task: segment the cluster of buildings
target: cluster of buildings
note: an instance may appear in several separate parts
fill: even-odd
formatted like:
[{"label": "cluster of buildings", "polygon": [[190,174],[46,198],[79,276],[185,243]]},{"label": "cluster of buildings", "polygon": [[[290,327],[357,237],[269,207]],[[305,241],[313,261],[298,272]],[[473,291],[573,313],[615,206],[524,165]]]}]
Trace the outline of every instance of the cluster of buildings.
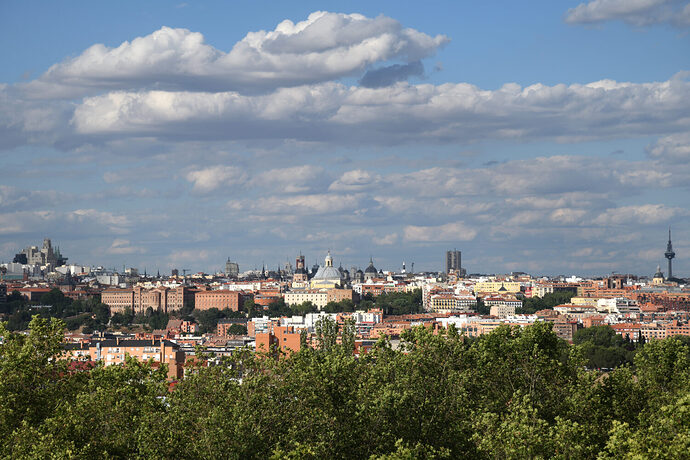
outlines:
[{"label": "cluster of buildings", "polygon": [[37,265],[43,267],[55,267],[65,265],[67,258],[62,256],[59,247],[53,249],[52,244],[49,238],[44,239],[42,247],[34,246],[29,246],[14,256],[13,263],[18,263],[24,265]]},{"label": "cluster of buildings", "polygon": [[[382,336],[388,336],[396,347],[402,334],[412,327],[423,325],[438,331],[452,326],[471,338],[486,334],[505,324],[522,327],[540,321],[549,321],[559,336],[570,342],[577,329],[606,324],[632,341],[659,339],[678,334],[690,335],[690,288],[686,280],[664,276],[659,267],[653,276],[613,275],[597,279],[533,277],[525,273],[502,275],[468,275],[461,265],[461,251],[448,251],[443,259],[443,270],[438,273],[416,273],[412,270],[384,271],[376,268],[371,257],[365,269],[336,267],[329,251],[322,264],[308,270],[304,255],[297,256],[294,269],[289,263],[282,269],[241,276],[238,265],[228,259],[223,273],[213,275],[172,272],[171,276],[141,274],[137,269],[111,270],[54,264],[65,260],[47,239],[41,250],[31,246],[17,255],[15,264],[34,261],[40,269],[42,277],[28,276],[26,268],[20,277],[8,277],[7,263],[0,279],[0,302],[5,301],[7,293],[17,291],[32,302],[56,286],[74,300],[96,296],[110,307],[111,314],[128,311],[139,314],[150,309],[167,313],[211,309],[241,311],[248,299],[258,308],[265,307],[266,315],[252,318],[240,317],[219,320],[215,333],[200,335],[195,322],[171,319],[166,330],[130,334],[111,332],[91,335],[69,334],[67,352],[71,356],[103,361],[107,364],[120,364],[126,355],[167,364],[172,378],[179,378],[200,344],[219,356],[229,355],[239,348],[248,346],[260,351],[281,350],[288,353],[316,344],[318,324],[327,317],[344,328],[346,324],[355,328],[355,353],[364,353]],[[405,315],[391,315],[379,308],[345,313],[326,313],[323,309],[330,303],[348,301],[356,308],[362,298],[371,299],[386,293],[410,292],[421,291],[422,312]],[[569,292],[570,302],[527,314],[522,307],[530,299],[558,292]],[[311,303],[317,311],[300,316],[268,317],[269,305],[281,301],[290,306]],[[671,261],[675,257],[669,236],[666,256],[671,273]]]}]

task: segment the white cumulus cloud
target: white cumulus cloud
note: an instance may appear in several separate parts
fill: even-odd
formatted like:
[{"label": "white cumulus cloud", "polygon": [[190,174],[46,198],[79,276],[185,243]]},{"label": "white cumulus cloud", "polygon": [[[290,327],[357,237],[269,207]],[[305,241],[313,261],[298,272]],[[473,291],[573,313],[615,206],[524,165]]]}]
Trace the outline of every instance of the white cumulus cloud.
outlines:
[{"label": "white cumulus cloud", "polygon": [[245,171],[238,167],[220,165],[189,172],[186,177],[188,181],[193,183],[193,190],[200,193],[207,193],[215,190],[223,186],[227,187],[240,185],[246,182],[248,176]]},{"label": "white cumulus cloud", "polygon": [[671,162],[688,162],[690,159],[690,133],[686,132],[662,137],[653,144],[647,147],[647,151],[651,157]]},{"label": "white cumulus cloud", "polygon": [[267,196],[256,199],[238,200],[230,200],[227,204],[228,208],[235,211],[246,211],[259,214],[260,216],[281,215],[299,216],[306,215],[327,215],[335,213],[355,213],[360,203],[360,199],[357,195],[351,194],[338,195],[334,194],[316,194],[307,194],[280,196]]},{"label": "white cumulus cloud", "polygon": [[392,233],[379,237],[375,236],[371,238],[373,242],[378,245],[391,245],[395,244],[398,240],[398,234],[396,233]]},{"label": "white cumulus cloud", "polygon": [[109,254],[115,254],[119,255],[126,254],[142,254],[146,252],[144,248],[136,246],[131,245],[130,241],[125,239],[114,239],[111,245],[105,252]]},{"label": "white cumulus cloud", "polygon": [[432,242],[455,241],[471,241],[477,236],[477,230],[469,227],[462,222],[453,222],[437,226],[421,226],[409,225],[404,228],[404,240],[414,242]]},{"label": "white cumulus cloud", "polygon": [[339,179],[335,181],[329,186],[329,190],[336,191],[360,191],[373,187],[380,179],[380,177],[365,170],[358,169],[345,172]]},{"label": "white cumulus cloud", "polygon": [[593,220],[594,223],[600,225],[616,225],[629,224],[634,225],[644,224],[648,225],[666,221],[679,214],[686,214],[687,211],[677,208],[668,207],[661,204],[647,204],[643,205],[624,206],[616,208],[608,209]]},{"label": "white cumulus cloud", "polygon": [[75,110],[72,123],[78,134],[90,135],[153,136],[162,139],[261,139],[271,138],[383,144],[429,142],[471,142],[489,139],[515,139],[523,141],[546,139],[567,142],[687,131],[690,127],[690,83],[682,74],[667,81],[647,83],[627,83],[607,80],[584,84],[546,86],[539,84],[523,87],[510,83],[497,90],[489,91],[464,83],[438,85],[401,83],[385,88],[348,87],[335,83],[281,89],[269,94],[254,96],[234,93],[144,91],[140,92],[118,92],[87,98]]},{"label": "white cumulus cloud", "polygon": [[593,0],[586,3],[581,3],[576,7],[568,10],[565,17],[567,23],[596,23],[614,20],[620,20],[633,25],[642,26],[667,22],[678,27],[685,27],[690,26],[690,3],[686,0]]},{"label": "white cumulus cloud", "polygon": [[397,20],[384,16],[369,18],[359,14],[344,14],[319,11],[311,14],[306,20],[295,23],[289,20],[282,21],[274,30],[250,32],[227,53],[205,43],[203,34],[185,29],[164,27],[146,36],[133,39],[113,48],[100,44],[93,45],[78,56],[54,65],[37,80],[25,85],[34,97],[75,97],[102,89],[118,89],[123,90],[149,88],[177,89],[251,92],[328,81],[363,71],[371,64],[393,60],[412,62],[431,56],[450,39],[440,34],[434,37],[412,29],[403,27]]},{"label": "white cumulus cloud", "polygon": [[277,168],[265,171],[257,175],[257,181],[260,186],[276,189],[284,193],[304,193],[310,191],[321,183],[324,176],[324,170],[322,167],[310,165],[302,165],[293,167],[281,168]]}]

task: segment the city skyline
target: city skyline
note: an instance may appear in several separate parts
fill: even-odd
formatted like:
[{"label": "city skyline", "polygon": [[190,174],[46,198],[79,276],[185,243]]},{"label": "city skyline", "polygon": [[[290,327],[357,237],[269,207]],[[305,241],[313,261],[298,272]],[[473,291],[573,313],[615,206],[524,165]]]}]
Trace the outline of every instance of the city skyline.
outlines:
[{"label": "city skyline", "polygon": [[[329,248],[323,257],[315,256],[311,260],[301,251],[293,260],[273,261],[268,263],[264,260],[259,263],[255,262],[242,266],[228,257],[221,267],[208,267],[199,271],[175,266],[166,268],[174,275],[181,274],[191,275],[196,273],[215,274],[231,274],[231,278],[252,273],[280,273],[288,277],[298,273],[313,275],[316,268],[327,266],[329,262],[347,271],[352,275],[354,269],[364,270],[366,264],[373,265],[375,261],[383,272],[396,274],[415,273],[447,273],[454,272],[463,276],[482,276],[507,275],[515,273],[524,273],[536,276],[555,277],[588,277],[575,271],[559,273],[513,271],[509,272],[493,271],[468,271],[461,263],[461,251],[455,248],[443,252],[443,260],[437,268],[414,270],[414,262],[401,261],[398,265],[383,266],[371,255],[364,265],[359,261],[334,259]],[[47,270],[38,270],[46,264],[45,260],[48,254],[55,259],[47,262],[48,266],[55,268],[61,265],[81,266],[122,273],[135,269],[141,274],[147,274],[152,277],[167,277],[169,273],[161,272],[161,266],[152,261],[152,265],[136,266],[125,263],[121,264],[122,272],[116,266],[105,264],[83,264],[71,262],[67,263],[68,257],[64,257],[58,248],[55,256],[50,248],[52,240],[44,238],[42,251],[37,245],[29,245],[17,253],[12,260],[14,267],[36,266],[33,268],[46,274]],[[595,277],[605,277],[615,275],[627,275],[652,279],[660,271],[665,279],[677,280],[671,269],[671,259],[675,259],[675,253],[672,248],[671,229],[664,256],[668,261],[668,269],[665,273],[658,264],[655,275],[647,273],[622,272],[613,270],[608,273],[598,273]],[[0,260],[0,265],[10,262]],[[304,270],[298,271],[301,266]]]},{"label": "city skyline", "polygon": [[245,270],[263,262],[271,269],[304,253],[310,268],[332,250],[335,265],[365,267],[372,254],[378,268],[399,268],[404,260],[419,271],[439,271],[442,254],[457,246],[468,272],[600,275],[616,272],[650,275],[671,261],[664,255],[669,225],[673,232],[673,275],[690,276],[690,210],[686,196],[690,188],[690,9],[685,2],[641,2],[614,9],[612,0],[500,5],[415,4],[352,2],[309,2],[280,5],[258,2],[240,7],[219,2],[95,5],[85,2],[4,2],[0,7],[0,38],[7,46],[0,49],[0,201],[0,261],[9,262],[17,251],[51,237],[73,264],[221,272],[228,257]]}]

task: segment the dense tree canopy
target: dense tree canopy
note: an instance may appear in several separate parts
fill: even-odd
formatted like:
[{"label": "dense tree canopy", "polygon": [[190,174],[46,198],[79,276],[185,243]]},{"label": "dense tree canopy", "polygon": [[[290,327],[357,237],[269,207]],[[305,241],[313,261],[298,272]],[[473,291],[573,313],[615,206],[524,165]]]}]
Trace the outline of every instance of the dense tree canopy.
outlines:
[{"label": "dense tree canopy", "polygon": [[403,292],[385,293],[375,297],[374,300],[376,308],[383,310],[385,315],[399,315],[423,312],[422,295],[421,289],[417,289],[411,292]]},{"label": "dense tree canopy", "polygon": [[[412,292],[385,293],[375,297],[369,294],[366,295],[357,303],[349,299],[328,302],[321,310],[327,313],[348,313],[359,310],[382,309],[386,315],[399,315],[422,312],[422,291],[418,289]],[[271,303],[265,309],[257,305],[251,299],[245,302],[243,310],[251,317],[266,315],[273,317],[300,315],[319,311],[317,307],[309,301],[296,305],[286,305],[284,299],[280,298]]]},{"label": "dense tree canopy", "polygon": [[352,353],[351,329],[344,330],[344,341],[333,340],[338,328],[327,320],[319,324],[320,346],[282,357],[240,351],[217,366],[197,369],[169,392],[164,371],[130,360],[123,366],[83,368],[60,361],[63,322],[35,317],[29,335],[15,334],[0,327],[0,421],[1,456],[8,458],[316,458],[515,458],[611,459],[616,458],[685,458],[690,447],[690,346],[677,338],[649,342],[636,353],[632,366],[623,366],[605,374],[585,369],[581,345],[571,346],[556,337],[547,322],[523,328],[506,326],[470,342],[452,328],[441,335],[420,327],[403,334],[401,348],[394,350],[387,339],[381,339],[371,352],[356,358]]},{"label": "dense tree canopy", "polygon": [[516,309],[516,313],[521,314],[532,314],[543,309],[551,309],[558,305],[569,303],[572,297],[575,296],[575,292],[570,290],[565,291],[559,291],[545,294],[543,297],[532,297],[523,299],[523,304],[521,308]]},{"label": "dense tree canopy", "polygon": [[194,319],[198,322],[200,331],[200,333],[204,333],[215,332],[219,319],[245,317],[244,313],[240,312],[236,312],[226,308],[227,309],[220,310],[214,307],[207,310],[194,310],[192,314]]},{"label": "dense tree canopy", "polygon": [[38,314],[46,318],[58,318],[63,320],[69,330],[75,330],[83,327],[84,332],[88,333],[104,329],[109,322],[110,316],[110,308],[105,304],[101,303],[97,295],[84,300],[73,300],[65,295],[57,287],[41,296],[38,302],[29,302],[17,291],[12,292],[8,297],[6,303],[0,303],[0,312],[7,317],[7,328],[11,330],[26,330],[33,315]]},{"label": "dense tree canopy", "polygon": [[632,364],[635,351],[638,346],[632,342],[628,337],[624,338],[607,325],[579,329],[573,336],[573,343],[580,346],[590,368],[605,369],[615,368],[624,364]]},{"label": "dense tree canopy", "polygon": [[232,324],[229,328],[229,333],[235,335],[246,335],[248,331],[247,330],[247,326],[243,324]]}]

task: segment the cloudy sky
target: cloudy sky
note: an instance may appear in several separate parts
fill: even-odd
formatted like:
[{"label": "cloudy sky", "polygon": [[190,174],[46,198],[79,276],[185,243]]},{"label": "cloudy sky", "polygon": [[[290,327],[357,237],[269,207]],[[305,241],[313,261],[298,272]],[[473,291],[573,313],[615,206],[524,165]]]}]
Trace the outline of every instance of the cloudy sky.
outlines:
[{"label": "cloudy sky", "polygon": [[49,236],[74,263],[167,271],[173,267],[216,272],[229,256],[244,269],[282,264],[303,252],[310,266],[331,250],[337,264],[364,266],[372,255],[378,267],[392,269],[414,262],[416,270],[438,270],[445,249],[462,249],[464,266],[471,272],[528,271],[537,274],[652,273],[663,260],[668,226],[674,228],[675,275],[690,276],[690,2],[675,0],[629,0],[490,2],[226,2],[48,2],[8,0],[0,3],[0,170],[0,261],[8,261],[22,248]]}]

